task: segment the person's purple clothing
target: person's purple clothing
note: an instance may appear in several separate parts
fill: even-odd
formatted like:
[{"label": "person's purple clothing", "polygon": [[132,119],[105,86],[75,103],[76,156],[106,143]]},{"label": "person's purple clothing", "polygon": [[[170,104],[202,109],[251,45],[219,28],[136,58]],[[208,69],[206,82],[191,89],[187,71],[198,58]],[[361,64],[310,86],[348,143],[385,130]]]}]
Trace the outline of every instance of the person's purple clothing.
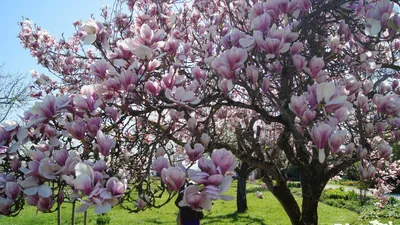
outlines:
[{"label": "person's purple clothing", "polygon": [[200,220],[198,219],[196,220],[183,220],[183,225],[200,225]]}]

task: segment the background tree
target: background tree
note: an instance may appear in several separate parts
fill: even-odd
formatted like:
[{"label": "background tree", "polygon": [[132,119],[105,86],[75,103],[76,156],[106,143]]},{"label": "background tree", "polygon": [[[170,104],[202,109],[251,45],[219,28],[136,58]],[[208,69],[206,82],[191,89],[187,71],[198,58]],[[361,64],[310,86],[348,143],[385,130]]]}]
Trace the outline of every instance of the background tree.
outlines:
[{"label": "background tree", "polygon": [[0,66],[0,122],[3,122],[10,114],[14,112],[18,109],[20,110],[25,109],[30,99],[29,96],[29,86],[27,83],[27,79],[25,75],[19,74],[11,74],[2,72],[2,66]]}]

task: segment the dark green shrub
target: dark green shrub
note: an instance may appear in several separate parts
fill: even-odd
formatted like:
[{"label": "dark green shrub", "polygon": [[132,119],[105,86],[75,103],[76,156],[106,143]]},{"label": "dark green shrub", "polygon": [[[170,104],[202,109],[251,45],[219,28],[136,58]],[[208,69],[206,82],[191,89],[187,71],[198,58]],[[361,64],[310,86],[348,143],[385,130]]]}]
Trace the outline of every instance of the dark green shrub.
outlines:
[{"label": "dark green shrub", "polygon": [[344,169],[342,178],[346,179],[347,180],[359,180],[360,178],[360,172],[359,167],[360,169],[360,163],[358,162],[349,167],[345,170]]},{"label": "dark green shrub", "polygon": [[111,218],[108,216],[104,214],[105,215],[98,215],[96,219],[96,225],[106,225],[110,224],[110,222]]},{"label": "dark green shrub", "polygon": [[287,186],[290,188],[300,188],[301,187],[301,183],[299,182],[295,182],[291,181],[287,183]]}]

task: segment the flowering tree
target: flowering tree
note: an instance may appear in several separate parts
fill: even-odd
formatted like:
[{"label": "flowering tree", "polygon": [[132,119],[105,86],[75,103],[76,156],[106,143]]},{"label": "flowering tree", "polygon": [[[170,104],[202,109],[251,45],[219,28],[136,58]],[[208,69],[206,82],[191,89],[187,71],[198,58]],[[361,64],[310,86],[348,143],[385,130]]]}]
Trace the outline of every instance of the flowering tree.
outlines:
[{"label": "flowering tree", "polygon": [[[106,6],[101,12],[102,21],[93,19],[85,22],[75,21],[76,33],[69,39],[57,40],[40,27],[27,20],[21,23],[22,30],[19,36],[23,44],[41,64],[59,78],[54,80],[45,75],[37,75],[36,90],[31,94],[43,100],[23,115],[26,124],[19,125],[12,123],[1,125],[1,141],[4,154],[1,214],[9,215],[17,214],[24,197],[41,211],[50,211],[68,195],[69,200],[83,202],[78,210],[84,211],[92,205],[97,213],[104,213],[119,202],[131,212],[161,205],[157,198],[166,193],[169,201],[184,183],[186,176],[196,183],[185,190],[181,206],[188,206],[195,210],[211,209],[211,200],[230,199],[222,195],[232,181],[228,173],[238,165],[230,150],[241,160],[266,171],[263,181],[283,206],[293,224],[318,224],[317,210],[319,198],[328,180],[357,161],[361,161],[361,175],[366,179],[372,178],[383,160],[390,160],[392,143],[400,138],[400,111],[398,62],[400,17],[394,10],[395,3],[390,1],[308,0],[226,1],[222,0],[183,2],[135,1],[117,1],[120,11],[109,11]],[[299,167],[301,175],[303,203],[299,206],[288,188],[284,168],[289,164]],[[162,176],[162,183],[150,178],[151,169]],[[181,155],[185,155],[185,164],[179,163]],[[199,169],[193,170],[196,161]],[[134,200],[137,208],[130,206]]]}]

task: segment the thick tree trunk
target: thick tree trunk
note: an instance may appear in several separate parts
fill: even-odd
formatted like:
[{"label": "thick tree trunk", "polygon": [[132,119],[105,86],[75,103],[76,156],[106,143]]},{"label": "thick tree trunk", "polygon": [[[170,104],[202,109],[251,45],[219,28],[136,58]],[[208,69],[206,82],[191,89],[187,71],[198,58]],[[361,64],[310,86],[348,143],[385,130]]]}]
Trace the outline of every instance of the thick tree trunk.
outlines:
[{"label": "thick tree trunk", "polygon": [[240,168],[236,170],[237,174],[237,194],[236,198],[237,206],[237,213],[242,213],[246,212],[247,208],[246,186],[247,177],[248,177],[252,170],[249,164],[245,162],[242,162]]},{"label": "thick tree trunk", "polygon": [[324,168],[310,168],[301,171],[302,196],[303,200],[302,205],[302,213],[301,224],[308,225],[318,225],[318,203],[321,195],[328,181],[327,175],[320,171]]},{"label": "thick tree trunk", "polygon": [[318,214],[317,210],[318,206],[318,200],[320,199],[316,199],[315,196],[309,195],[304,196],[304,193],[303,196],[302,213],[301,224],[308,225],[317,225],[318,223]]},{"label": "thick tree trunk", "polygon": [[290,219],[292,224],[295,225],[302,225],[301,221],[301,214],[300,209],[294,197],[287,186],[286,183],[282,183],[272,187],[272,190],[268,187],[272,193],[279,201],[283,207]]}]

